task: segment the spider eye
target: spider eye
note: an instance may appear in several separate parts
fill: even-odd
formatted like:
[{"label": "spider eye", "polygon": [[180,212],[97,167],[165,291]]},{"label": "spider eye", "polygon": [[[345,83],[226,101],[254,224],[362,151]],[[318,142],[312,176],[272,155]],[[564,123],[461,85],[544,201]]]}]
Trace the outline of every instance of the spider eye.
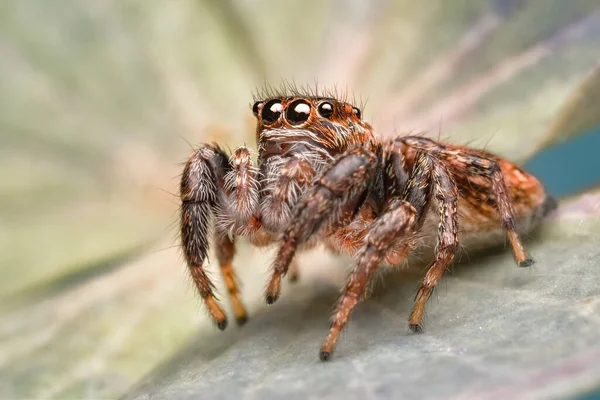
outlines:
[{"label": "spider eye", "polygon": [[273,99],[264,104],[261,115],[263,122],[269,124],[274,122],[279,119],[283,110],[283,107],[279,99]]},{"label": "spider eye", "polygon": [[318,112],[321,116],[325,118],[329,118],[332,116],[333,112],[333,106],[331,103],[327,102],[322,102],[318,107]]},{"label": "spider eye", "polygon": [[252,108],[252,111],[255,116],[258,116],[258,110],[262,103],[261,101],[256,101],[258,102],[255,102]]},{"label": "spider eye", "polygon": [[355,107],[353,107],[353,112],[357,117],[359,120],[361,117],[361,112],[359,108]]},{"label": "spider eye", "polygon": [[295,125],[300,124],[305,122],[309,119],[311,107],[310,104],[303,100],[296,100],[290,104],[287,108],[286,114],[286,118],[291,124]]}]

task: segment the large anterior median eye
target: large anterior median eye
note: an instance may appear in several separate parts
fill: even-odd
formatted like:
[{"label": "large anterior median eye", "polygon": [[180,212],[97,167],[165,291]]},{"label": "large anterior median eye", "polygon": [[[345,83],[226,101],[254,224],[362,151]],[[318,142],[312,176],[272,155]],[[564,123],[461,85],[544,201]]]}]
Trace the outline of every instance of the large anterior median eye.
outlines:
[{"label": "large anterior median eye", "polygon": [[294,125],[301,124],[305,122],[309,119],[310,115],[311,105],[304,100],[296,100],[288,105],[286,113],[286,118],[288,122]]},{"label": "large anterior median eye", "polygon": [[283,110],[283,107],[279,99],[273,99],[264,104],[261,115],[263,122],[269,124],[274,122],[279,119]]}]

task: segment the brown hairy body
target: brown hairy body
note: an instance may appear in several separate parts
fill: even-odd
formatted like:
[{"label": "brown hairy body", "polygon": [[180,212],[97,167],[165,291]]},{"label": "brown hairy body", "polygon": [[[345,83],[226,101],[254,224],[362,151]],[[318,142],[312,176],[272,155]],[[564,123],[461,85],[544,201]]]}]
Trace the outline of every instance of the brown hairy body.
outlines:
[{"label": "brown hairy body", "polygon": [[284,94],[268,94],[254,103],[253,111],[257,119],[258,167],[254,166],[249,148],[239,147],[230,156],[216,145],[202,145],[187,161],[181,180],[181,231],[182,247],[191,275],[212,318],[220,329],[226,329],[228,319],[215,298],[214,288],[202,265],[207,257],[211,219],[215,220],[214,239],[219,263],[238,324],[246,322],[248,316],[240,299],[232,265],[236,236],[246,236],[256,246],[277,244],[279,248],[265,296],[267,304],[273,304],[280,296],[282,279],[287,273],[295,280],[299,273],[293,256],[299,251],[322,243],[331,251],[351,256],[357,261],[348,278],[320,354],[321,360],[329,360],[339,335],[354,307],[367,294],[370,282],[383,265],[398,265],[417,250],[426,246],[434,247],[434,257],[419,288],[409,322],[411,331],[421,332],[425,305],[436,285],[455,258],[460,246],[470,248],[482,247],[508,238],[518,265],[526,268],[533,263],[521,243],[520,236],[530,232],[555,205],[538,180],[510,162],[484,151],[435,141],[421,136],[407,135],[381,140],[361,116],[358,108],[333,96],[309,95],[294,91]]}]

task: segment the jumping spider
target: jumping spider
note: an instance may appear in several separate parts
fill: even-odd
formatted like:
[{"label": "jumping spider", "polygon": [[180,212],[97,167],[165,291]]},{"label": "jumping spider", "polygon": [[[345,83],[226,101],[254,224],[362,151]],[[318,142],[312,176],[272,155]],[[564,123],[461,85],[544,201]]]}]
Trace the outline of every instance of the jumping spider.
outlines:
[{"label": "jumping spider", "polygon": [[240,146],[230,156],[217,145],[203,145],[187,160],[180,183],[181,207],[180,223],[183,252],[191,275],[216,325],[222,330],[227,327],[227,317],[215,299],[212,284],[203,267],[207,254],[211,216],[215,217],[215,249],[237,322],[242,325],[248,318],[240,298],[232,266],[235,236],[247,236],[253,245],[262,246],[278,243],[279,247],[265,297],[269,305],[280,297],[282,276],[297,274],[294,256],[297,252],[323,243],[329,250],[353,256],[356,261],[337,306],[329,332],[320,350],[320,360],[328,360],[352,310],[365,295],[374,276],[382,265],[399,265],[409,254],[423,246],[435,245],[434,258],[418,290],[408,325],[413,332],[420,332],[426,303],[436,285],[453,260],[460,244],[474,245],[507,236],[518,265],[524,268],[534,263],[523,248],[519,235],[529,233],[555,204],[538,180],[510,162],[484,151],[440,142],[418,135],[408,135],[382,140],[362,118],[360,109],[333,96],[293,92],[284,94],[271,93],[253,104],[252,110],[257,120],[258,166],[254,168],[249,148]]}]

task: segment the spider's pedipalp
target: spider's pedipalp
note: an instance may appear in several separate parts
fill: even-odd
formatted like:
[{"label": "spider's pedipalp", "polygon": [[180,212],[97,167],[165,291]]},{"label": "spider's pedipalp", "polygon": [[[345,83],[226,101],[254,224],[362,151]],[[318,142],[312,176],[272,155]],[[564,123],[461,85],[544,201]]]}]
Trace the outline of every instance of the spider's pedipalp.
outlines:
[{"label": "spider's pedipalp", "polygon": [[257,171],[252,162],[250,150],[247,147],[243,146],[235,149],[230,159],[231,168],[226,174],[224,178],[224,182],[226,194],[231,197],[224,206],[228,208],[226,213],[220,212],[218,215],[220,220],[218,223],[223,231],[230,231],[232,227],[241,227],[248,223],[248,221],[257,208],[258,200],[258,182],[256,178]]},{"label": "spider's pedipalp", "polygon": [[301,193],[313,179],[315,172],[313,166],[309,161],[304,158],[297,156],[293,156],[288,158],[278,157],[273,157],[266,162],[264,182],[266,183],[262,193],[263,197],[260,206],[263,219],[263,225],[268,229],[276,231],[290,218],[292,208],[296,203]]}]

